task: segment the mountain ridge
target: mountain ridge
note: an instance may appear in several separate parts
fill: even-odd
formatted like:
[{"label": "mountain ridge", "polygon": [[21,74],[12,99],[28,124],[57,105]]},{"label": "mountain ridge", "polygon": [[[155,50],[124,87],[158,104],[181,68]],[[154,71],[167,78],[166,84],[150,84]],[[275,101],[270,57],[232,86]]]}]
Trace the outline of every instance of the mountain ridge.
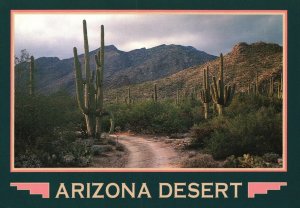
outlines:
[{"label": "mountain ridge", "polygon": [[[105,58],[104,81],[105,88],[115,88],[127,85],[135,84],[158,79],[175,73],[191,66],[194,66],[216,58],[215,56],[208,54],[203,51],[198,50],[191,46],[184,46],[172,44],[168,45],[163,44],[148,49],[144,48],[136,49],[127,52],[119,50],[116,46],[112,45],[105,46]],[[60,59],[56,57],[40,57],[35,60],[37,71],[37,84],[38,92],[45,94],[48,94],[57,91],[62,88],[73,94],[75,93],[75,86],[73,66],[73,57],[65,59]],[[90,60],[90,66],[93,71],[95,68],[94,55],[100,49],[96,49],[89,52]],[[78,58],[84,67],[84,54],[80,54]]]},{"label": "mountain ridge", "polygon": [[[282,72],[282,46],[272,43],[258,42],[249,44],[244,42],[240,42],[233,46],[232,50],[228,53],[224,55],[224,79],[226,84],[237,84],[237,91],[244,92],[247,90],[249,84],[254,84],[257,71],[258,77],[259,87],[262,88],[267,86],[270,77],[274,77],[276,82],[280,81],[280,75]],[[218,77],[219,57],[218,58],[200,65],[194,66],[178,72],[166,77],[153,81],[148,81],[141,84],[131,86],[131,95],[137,98],[146,98],[151,99],[154,84],[156,83],[160,99],[169,98],[176,98],[177,89],[179,89],[181,96],[191,93],[194,89],[198,90],[202,88],[203,72],[204,68],[209,67],[210,83],[212,83],[212,76]],[[112,100],[116,96],[126,94],[127,88],[120,88],[111,90],[106,93],[106,98]]]}]

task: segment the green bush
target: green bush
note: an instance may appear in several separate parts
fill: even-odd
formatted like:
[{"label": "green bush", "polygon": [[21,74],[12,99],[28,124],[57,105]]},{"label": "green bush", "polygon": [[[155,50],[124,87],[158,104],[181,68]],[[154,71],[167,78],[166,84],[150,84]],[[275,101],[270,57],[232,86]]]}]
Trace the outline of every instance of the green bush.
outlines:
[{"label": "green bush", "polygon": [[265,107],[267,108],[270,107],[274,108],[275,112],[281,112],[282,110],[282,100],[275,98],[271,98],[261,95],[252,95],[244,94],[240,93],[235,95],[230,105],[226,108],[225,109],[226,115],[229,117],[234,117],[238,115],[242,115],[252,113],[254,113],[260,109],[260,108]]},{"label": "green bush", "polygon": [[272,107],[267,108],[263,107],[255,113],[251,113],[244,115],[240,115],[230,119],[226,123],[226,128],[217,129],[212,133],[211,137],[207,142],[207,147],[216,159],[221,159],[231,155],[240,156],[247,153],[257,155],[261,155],[268,152],[275,152],[281,155],[282,149],[282,133],[281,120],[282,118],[281,113],[276,113]]},{"label": "green bush", "polygon": [[16,93],[15,108],[15,151],[16,167],[56,167],[65,166],[64,161],[64,156],[70,154],[76,153],[74,162],[72,165],[76,166],[80,165],[77,158],[85,155],[83,154],[79,156],[81,153],[76,146],[75,142],[76,138],[75,131],[81,131],[82,123],[82,114],[78,111],[75,99],[68,95],[66,92],[61,91],[48,96],[40,95],[30,96]]},{"label": "green bush", "polygon": [[191,143],[189,147],[195,148],[199,148],[204,146],[205,142],[210,139],[212,135],[215,131],[216,129],[220,129],[225,128],[225,124],[226,120],[222,117],[217,117],[207,122],[204,122],[200,124],[196,125],[193,126],[190,131],[191,133],[192,139]]},{"label": "green bush", "polygon": [[231,155],[237,156],[241,156],[245,154],[258,155],[262,155],[269,152],[273,152],[280,155],[282,152],[282,123],[281,102],[277,99],[272,99],[262,96],[256,96],[252,97],[247,95],[237,95],[230,106],[226,110],[225,115],[221,117],[216,117],[198,125],[193,127],[191,131],[193,139],[190,146],[204,148],[213,155],[214,159],[223,159]]},{"label": "green bush", "polygon": [[[199,122],[201,119],[198,111],[194,109],[199,107],[192,108],[186,105],[177,106],[171,102],[165,101],[155,103],[151,101],[143,101],[145,102],[136,103],[129,106],[125,104],[114,104],[107,107],[114,113],[115,117],[115,125],[120,126],[122,130],[129,130],[142,133],[169,133],[186,132],[192,127],[195,122]],[[109,123],[107,120],[103,123]],[[108,124],[107,126],[104,128],[108,128]]]}]

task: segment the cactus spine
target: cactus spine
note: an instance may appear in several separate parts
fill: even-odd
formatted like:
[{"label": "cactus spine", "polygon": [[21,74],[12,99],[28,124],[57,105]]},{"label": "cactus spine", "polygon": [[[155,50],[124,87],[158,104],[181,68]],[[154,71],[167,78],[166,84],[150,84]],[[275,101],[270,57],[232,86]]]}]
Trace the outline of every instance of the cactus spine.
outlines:
[{"label": "cactus spine", "polygon": [[207,68],[203,70],[203,88],[200,92],[200,99],[203,104],[204,108],[204,115],[205,119],[208,119],[209,104],[211,101],[210,89],[209,84],[209,68],[207,65]]},{"label": "cactus spine", "polygon": [[35,70],[34,57],[32,56],[31,55],[30,60],[29,76],[29,95],[32,96],[34,95],[35,81],[34,76]]},{"label": "cactus spine", "polygon": [[217,104],[218,114],[221,115],[223,114],[223,108],[228,106],[232,100],[235,90],[235,86],[234,84],[232,88],[230,85],[224,85],[223,72],[223,56],[221,52],[220,57],[219,76],[218,82],[217,82],[215,77],[213,77],[213,84],[211,85],[212,97],[213,102]]},{"label": "cactus spine", "polygon": [[89,136],[95,136],[99,139],[101,136],[101,131],[102,117],[108,115],[113,119],[112,113],[105,112],[103,108],[103,81],[104,59],[104,25],[101,26],[101,48],[95,56],[96,66],[96,80],[94,84],[95,71],[91,72],[90,67],[89,50],[86,21],[84,19],[83,21],[84,48],[85,54],[84,53],[85,76],[85,80],[83,79],[81,67],[78,56],[76,47],[73,48],[74,56],[74,61],[76,88],[77,100],[79,108],[83,114],[84,114],[87,128],[87,132]]}]

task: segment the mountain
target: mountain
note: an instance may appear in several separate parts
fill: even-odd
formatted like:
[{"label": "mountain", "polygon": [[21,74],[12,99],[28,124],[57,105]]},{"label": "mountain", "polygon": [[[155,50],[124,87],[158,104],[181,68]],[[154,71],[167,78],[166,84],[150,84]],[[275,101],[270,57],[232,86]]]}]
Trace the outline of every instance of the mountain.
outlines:
[{"label": "mountain", "polygon": [[[135,84],[158,79],[171,75],[189,67],[198,65],[217,58],[214,56],[198,50],[190,46],[172,45],[162,45],[147,49],[145,48],[138,49],[127,52],[119,50],[114,45],[105,46],[105,60],[104,83],[105,88],[116,88],[127,85]],[[61,60],[56,57],[42,57],[35,60],[36,70],[37,90],[42,93],[47,94],[56,91],[60,89],[64,89],[74,94],[75,88],[73,64],[74,60],[73,58],[65,59]],[[89,52],[90,58],[90,66],[93,71],[95,68],[94,56],[99,49]],[[79,57],[83,67],[84,66],[83,55],[82,53]],[[16,67],[20,69],[25,69],[24,63]]]},{"label": "mountain", "polygon": [[[276,44],[260,42],[252,43],[253,44],[241,43],[236,44],[230,52],[224,55],[224,78],[226,83],[236,84],[237,88],[237,91],[246,91],[249,83],[255,83],[256,71],[258,74],[258,81],[260,87],[267,85],[270,77],[274,77],[277,83],[280,79],[280,75],[282,72],[282,47]],[[203,69],[209,66],[210,82],[212,82],[212,76],[218,77],[218,71],[220,59],[218,58],[200,65],[194,66],[173,74],[167,77],[153,81],[149,81],[141,84],[131,86],[131,95],[136,98],[146,98],[150,99],[153,92],[153,85],[157,83],[158,95],[160,99],[167,97],[171,97],[175,99],[177,89],[179,89],[181,95],[192,92],[193,88],[197,90],[202,88],[203,73]],[[126,95],[127,87],[123,87],[111,90],[106,92],[106,99],[115,99],[116,95],[120,97]]]}]

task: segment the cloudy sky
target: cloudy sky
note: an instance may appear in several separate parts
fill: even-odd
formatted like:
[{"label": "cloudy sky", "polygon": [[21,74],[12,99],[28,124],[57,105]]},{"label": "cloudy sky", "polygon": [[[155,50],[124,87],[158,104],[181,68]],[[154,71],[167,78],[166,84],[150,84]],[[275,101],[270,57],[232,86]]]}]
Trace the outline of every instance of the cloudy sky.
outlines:
[{"label": "cloudy sky", "polygon": [[230,51],[234,44],[241,42],[246,42],[250,43],[260,41],[277,43],[281,45],[283,40],[282,29],[283,20],[281,15],[224,15],[178,14],[155,14],[151,13],[137,14],[115,14],[15,14],[14,27],[15,53],[18,54],[21,49],[26,49],[36,57],[51,57],[55,56],[62,59],[72,57],[72,49],[75,45],[81,54],[83,50],[82,20],[86,19],[88,28],[88,32],[90,51],[99,47],[100,26],[102,23],[105,27],[105,44],[108,45],[114,44],[119,50],[128,51],[143,47],[150,48],[162,44],[176,44],[188,46],[192,46],[198,49],[217,56],[221,52],[226,53]]}]

